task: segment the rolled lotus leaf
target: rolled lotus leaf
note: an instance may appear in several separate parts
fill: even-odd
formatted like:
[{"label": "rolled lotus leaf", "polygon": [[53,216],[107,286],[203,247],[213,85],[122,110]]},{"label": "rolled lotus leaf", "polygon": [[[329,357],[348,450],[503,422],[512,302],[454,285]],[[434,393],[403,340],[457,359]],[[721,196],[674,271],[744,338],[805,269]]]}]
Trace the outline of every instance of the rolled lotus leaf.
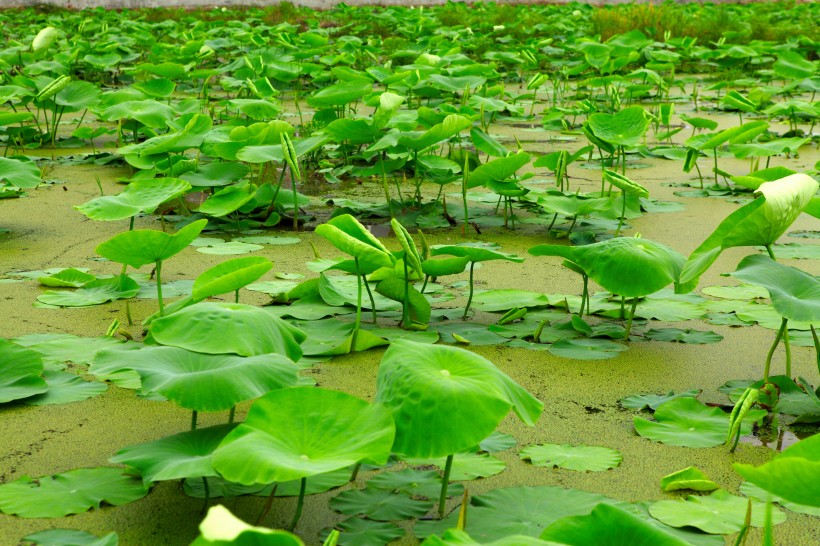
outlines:
[{"label": "rolled lotus leaf", "polygon": [[645,187],[618,173],[604,168],[603,177],[606,182],[620,189],[627,194],[637,195],[639,197],[649,197],[649,192]]},{"label": "rolled lotus leaf", "polygon": [[588,276],[607,290],[615,294],[626,297],[642,297],[658,291],[672,283],[677,282],[685,260],[678,252],[660,243],[641,238],[620,237],[578,247],[570,247],[562,245],[538,245],[529,249],[529,253],[536,256],[560,256],[579,266]]},{"label": "rolled lotus leaf", "polygon": [[381,267],[391,267],[395,262],[395,258],[379,240],[351,215],[345,214],[333,218],[326,223],[317,226],[315,232],[325,238],[338,249],[358,259],[361,273],[369,273]]},{"label": "rolled lotus leaf", "polygon": [[424,458],[443,457],[474,446],[493,432],[503,418],[513,409],[522,421],[533,427],[543,408],[543,404],[492,364],[489,360],[469,351],[449,346],[424,344],[403,340],[395,340],[386,352],[379,367],[376,400],[392,411],[396,424],[396,435],[393,451],[407,456]]}]

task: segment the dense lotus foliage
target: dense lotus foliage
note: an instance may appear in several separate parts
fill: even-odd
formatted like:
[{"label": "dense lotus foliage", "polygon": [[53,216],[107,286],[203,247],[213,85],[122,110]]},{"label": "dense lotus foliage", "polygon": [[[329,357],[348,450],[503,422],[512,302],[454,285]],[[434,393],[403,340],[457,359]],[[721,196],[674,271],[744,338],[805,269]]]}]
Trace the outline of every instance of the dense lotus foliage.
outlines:
[{"label": "dense lotus foliage", "polygon": [[[96,269],[67,263],[34,272],[15,262],[0,281],[42,285],[33,304],[46,313],[116,312],[105,334],[32,331],[0,341],[0,416],[10,422],[61,404],[90,404],[115,396],[184,409],[186,422],[103,455],[112,466],[51,470],[42,477],[0,472],[0,524],[32,518],[25,544],[119,544],[107,514],[163,492],[174,506],[195,506],[208,516],[178,544],[334,544],[667,545],[777,542],[777,525],[817,535],[820,497],[816,489],[820,414],[820,281],[817,276],[818,159],[820,4],[682,5],[672,3],[618,6],[455,4],[434,8],[345,6],[318,12],[286,4],[249,9],[82,11],[40,8],[0,11],[5,40],[0,51],[0,207],[55,188],[54,169],[86,168],[100,193],[70,204],[75,217],[105,228],[87,251]],[[726,377],[718,395],[699,388],[602,401],[630,413],[622,442],[639,442],[649,450],[718,450],[727,470],[711,476],[694,466],[676,469],[629,501],[574,487],[573,471],[613,476],[638,461],[609,446],[561,443],[550,394],[529,392],[515,363],[481,355],[539,353],[548,364],[619,366],[618,382],[642,372],[629,368],[631,349],[663,355],[674,344],[705,345],[725,337],[704,327],[772,329],[773,345],[748,368],[752,379]],[[679,248],[643,236],[638,229],[695,201],[717,204],[701,239]],[[337,390],[322,374],[362,362],[361,397]],[[738,442],[782,431],[794,435],[794,445],[774,456]],[[105,537],[74,529],[64,516],[100,509]],[[493,476],[526,475],[545,466],[563,481],[493,485]],[[274,270],[278,251],[309,248],[297,273]],[[486,272],[527,270],[526,284],[486,286]],[[547,270],[581,276],[575,293],[554,293]],[[170,281],[167,268],[189,255],[208,264]],[[0,244],[21,236],[0,215]],[[660,180],[640,175],[648,165],[662,165]],[[720,266],[727,284],[703,286]],[[605,410],[585,405],[586,420]],[[113,170],[120,185],[102,184]],[[787,235],[806,242],[781,244]]]}]

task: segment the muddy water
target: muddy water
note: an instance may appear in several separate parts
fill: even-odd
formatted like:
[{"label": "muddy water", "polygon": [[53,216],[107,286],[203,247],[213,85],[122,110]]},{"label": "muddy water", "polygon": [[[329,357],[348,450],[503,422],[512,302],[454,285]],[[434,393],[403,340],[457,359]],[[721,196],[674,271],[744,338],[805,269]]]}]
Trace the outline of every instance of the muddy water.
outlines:
[{"label": "muddy water", "polygon": [[[727,380],[759,376],[774,332],[759,327],[733,328],[691,322],[684,325],[659,323],[652,326],[683,326],[716,331],[726,338],[715,345],[636,343],[615,359],[603,361],[571,361],[540,352],[502,347],[474,348],[545,402],[545,413],[532,430],[509,418],[499,428],[517,437],[520,446],[545,442],[600,445],[615,448],[624,455],[620,468],[598,474],[536,468],[518,461],[516,449],[499,454],[509,467],[500,475],[466,484],[472,494],[514,485],[558,485],[592,491],[629,501],[670,498],[659,490],[660,477],[690,465],[697,466],[718,483],[735,493],[740,481],[730,465],[735,462],[762,464],[774,454],[769,448],[742,443],[733,455],[724,448],[688,449],[654,444],[635,435],[632,425],[633,413],[618,409],[617,400],[631,394],[702,388],[705,402],[724,401],[716,389]],[[171,405],[137,399],[133,392],[112,387],[104,396],[73,404],[41,407],[11,406],[0,408],[0,482],[102,465],[121,447],[186,430],[190,414]],[[107,194],[119,191],[115,179],[128,173],[126,169],[57,165],[46,172],[51,184],[29,192],[25,198],[0,201],[0,227],[11,231],[0,235],[0,273],[56,267],[89,267],[95,273],[116,273],[117,265],[95,260],[94,246],[128,227],[126,222],[92,222],[71,208],[99,194],[94,177],[99,176]],[[58,520],[26,520],[0,515],[0,545],[15,544],[18,537],[38,530],[58,527],[82,529],[101,534],[116,530],[123,545],[187,545],[196,534],[202,501],[183,496],[178,483],[160,483],[146,498],[126,506],[99,510]],[[685,254],[692,251],[736,205],[719,198],[685,198],[672,195],[676,189],[663,183],[691,181],[677,162],[641,159],[646,168],[628,170],[628,177],[648,187],[653,198],[684,202],[683,212],[649,214],[632,222],[626,234],[637,233],[671,246]],[[0,312],[3,337],[42,332],[101,335],[115,317],[126,323],[124,302],[83,309],[38,309],[31,305],[43,290],[34,282],[0,283]],[[578,278],[561,267],[560,260],[529,257],[524,264],[488,263],[476,275],[481,288],[517,288],[577,294],[581,290]],[[371,400],[381,349],[335,359],[310,372],[321,387],[340,389]],[[303,265],[313,257],[310,241],[327,257],[338,253],[311,232],[303,232],[299,246],[267,247],[257,253],[275,261],[274,271],[312,275]],[[531,245],[548,242],[544,226],[524,226],[514,232],[497,227],[466,238],[500,242],[504,250],[524,255]],[[316,544],[319,530],[345,518],[327,509],[328,494],[309,497],[297,532],[310,544]],[[816,518],[790,513],[786,523],[775,528],[778,544],[815,544],[820,542],[820,524]],[[190,279],[223,258],[206,256],[189,247],[162,267],[167,280]],[[748,249],[733,249],[724,253],[702,280],[700,287],[730,283],[718,273],[732,271]],[[794,373],[818,381],[812,350],[794,347]],[[245,520],[254,521],[264,500],[254,497],[227,501],[227,505]],[[594,191],[600,183],[597,172],[572,165],[569,174],[584,191]],[[799,171],[809,169],[820,156],[815,147],[795,159],[775,158],[772,165],[785,165]],[[267,525],[286,526],[295,505],[294,499],[277,500]],[[431,244],[463,241],[459,228],[427,234]],[[141,299],[130,306],[136,322],[155,311],[156,301]],[[747,173],[749,163],[721,157],[721,168],[736,173]],[[532,141],[526,149],[543,154],[565,144]],[[803,215],[791,229],[820,230],[817,220]],[[818,275],[818,263],[802,260],[786,262]],[[354,193],[380,197],[381,187],[356,186]],[[159,220],[149,217],[138,219],[137,227],[160,228]],[[267,297],[243,291],[243,302],[264,303]],[[225,415],[202,415],[202,425],[222,423]],[[499,129],[501,135],[545,135],[523,132],[522,128]],[[136,339],[142,337],[139,326],[127,328]],[[361,486],[369,475],[364,472],[353,486]],[[491,321],[492,317],[479,313],[475,320]],[[784,237],[781,242],[815,242]],[[700,166],[707,173],[711,164],[704,159]],[[408,536],[398,544],[415,544]],[[566,146],[582,146],[583,138]],[[247,409],[247,404],[237,411],[240,418]]]}]

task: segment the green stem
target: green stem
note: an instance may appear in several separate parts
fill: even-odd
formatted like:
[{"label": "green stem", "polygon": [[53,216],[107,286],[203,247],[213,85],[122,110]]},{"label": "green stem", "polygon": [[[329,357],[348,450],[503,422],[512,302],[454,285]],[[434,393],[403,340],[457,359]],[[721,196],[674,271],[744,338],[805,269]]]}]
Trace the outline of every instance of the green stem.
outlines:
[{"label": "green stem", "polygon": [[370,302],[371,306],[372,318],[372,322],[375,324],[377,321],[377,311],[375,302],[373,294],[366,279],[364,279],[363,285],[368,295]]},{"label": "green stem", "polygon": [[579,313],[579,318],[583,318],[585,304],[588,312],[589,310],[589,300],[588,281],[589,277],[587,275],[583,275],[582,278],[583,285],[582,298]]},{"label": "green stem", "polygon": [[786,318],[782,318],[781,326],[776,335],[774,342],[771,347],[767,355],[764,370],[764,383],[767,383],[769,380],[769,374],[772,358],[776,348],[782,337],[786,328],[787,320]]},{"label": "green stem", "polygon": [[407,261],[407,257],[406,254],[403,261],[404,277],[404,297],[402,313],[402,328],[409,328],[409,303],[409,273]]},{"label": "green stem", "polygon": [[159,313],[160,317],[164,316],[164,308],[162,292],[162,285],[161,276],[162,260],[158,260],[156,263],[156,279],[157,293],[159,309]]},{"label": "green stem", "polygon": [[447,492],[452,466],[454,456],[452,454],[447,456],[442,482],[438,511],[440,520],[444,517],[445,505],[447,497]]},{"label": "green stem", "polygon": [[771,259],[776,261],[776,258],[772,248],[770,244],[766,244],[765,247],[769,256]]},{"label": "green stem", "polygon": [[259,515],[255,524],[258,526],[270,510],[275,494],[277,490],[278,484],[274,484],[272,487],[271,492],[267,498],[262,510]]},{"label": "green stem", "polygon": [[616,237],[618,237],[621,229],[623,225],[624,221],[626,205],[626,192],[622,191],[623,200],[621,213],[618,226],[614,235]]},{"label": "green stem", "polygon": [[233,423],[235,419],[235,415],[236,407],[232,406],[229,412],[228,423],[231,424]]},{"label": "green stem", "polygon": [[467,189],[469,178],[469,168],[468,155],[465,153],[462,182],[462,196],[464,212],[464,222],[462,228],[462,235],[466,237],[467,227],[469,221],[467,193]]},{"label": "green stem", "polygon": [[812,334],[816,355],[816,359],[817,363],[818,371],[820,374],[820,339],[813,325],[810,325],[810,329]]},{"label": "green stem", "polygon": [[362,276],[360,272],[358,258],[354,258],[354,262],[357,278],[357,305],[356,316],[352,336],[351,351],[355,351],[356,342],[361,322],[362,306]]},{"label": "green stem", "polygon": [[350,480],[348,481],[353,482],[356,480],[361,467],[361,463],[356,463],[351,474]]},{"label": "green stem", "polygon": [[787,323],[788,323],[788,319],[784,317],[782,320],[783,322],[784,333],[783,338],[785,350],[785,371],[787,377],[791,378],[791,352],[789,334]]},{"label": "green stem", "polygon": [[306,490],[306,477],[301,478],[300,489],[296,510],[293,520],[289,528],[290,532],[294,530],[301,516],[302,511],[304,503],[304,499]]},{"label": "green stem", "polygon": [[635,312],[639,298],[635,297],[633,300],[625,332],[624,340],[628,342],[631,329]]},{"label": "green stem", "polygon": [[197,421],[198,413],[196,410],[192,411],[191,424],[191,431],[196,430],[197,426]]},{"label": "green stem", "polygon": [[235,303],[239,303],[239,290],[238,288],[235,292]]},{"label": "green stem", "polygon": [[764,521],[762,546],[774,546],[773,527],[773,508],[771,502],[766,502]]},{"label": "green stem", "polygon": [[205,513],[209,503],[210,497],[210,493],[209,484],[207,478],[203,476],[202,478],[205,497],[203,507],[201,511],[201,515]]},{"label": "green stem", "polygon": [[473,297],[473,293],[474,285],[473,287],[474,268],[475,262],[470,261],[469,282],[469,292],[468,299],[462,319],[466,319],[471,303]]}]

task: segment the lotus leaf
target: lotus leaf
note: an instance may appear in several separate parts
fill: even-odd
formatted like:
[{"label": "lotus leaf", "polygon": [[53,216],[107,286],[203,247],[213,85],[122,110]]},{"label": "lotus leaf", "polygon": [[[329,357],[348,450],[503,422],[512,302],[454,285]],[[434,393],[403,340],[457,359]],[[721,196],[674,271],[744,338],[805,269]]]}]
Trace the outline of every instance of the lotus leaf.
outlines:
[{"label": "lotus leaf", "polygon": [[734,464],[734,470],[746,480],[775,495],[787,501],[808,506],[820,507],[820,499],[816,485],[820,476],[820,434],[815,434],[794,444],[760,467],[739,463]]},{"label": "lotus leaf", "polygon": [[124,475],[122,469],[116,468],[101,467],[88,469],[78,469],[51,476],[46,476],[35,479],[25,476],[17,480],[0,485],[0,511],[26,518],[53,518],[85,512],[91,508],[99,508],[102,502],[116,506],[127,504],[143,497],[149,492],[140,480]]},{"label": "lotus leaf", "polygon": [[617,467],[622,460],[622,456],[618,451],[603,447],[579,445],[579,446],[551,444],[529,446],[523,449],[520,454],[521,459],[530,461],[534,466],[557,467],[580,471],[602,471]]},{"label": "lotus leaf", "polygon": [[702,391],[700,388],[678,393],[671,391],[664,395],[656,395],[652,394],[642,395],[635,395],[623,398],[619,402],[621,406],[628,409],[637,410],[650,409],[655,410],[663,403],[676,398],[685,397],[691,397],[696,398]]},{"label": "lotus leaf", "polygon": [[455,529],[449,529],[443,533],[441,537],[434,535],[427,538],[422,544],[424,546],[479,546],[483,544],[486,546],[557,546],[559,543],[545,541],[532,537],[520,535],[516,535],[505,537],[490,543],[485,542],[481,543],[475,541],[465,532]]},{"label": "lotus leaf", "polygon": [[39,283],[50,287],[71,287],[76,288],[81,287],[92,281],[96,280],[96,276],[74,268],[68,268],[52,275],[43,276],[38,278]]},{"label": "lotus leaf", "polygon": [[571,339],[563,338],[555,341],[548,349],[550,353],[560,357],[581,360],[596,360],[613,358],[622,352],[627,350],[627,346],[607,340],[594,338],[576,339]]},{"label": "lotus leaf", "polygon": [[[398,471],[384,472],[376,475],[367,482],[367,487],[376,489],[393,491],[409,495],[413,497],[434,498],[438,497],[441,487],[441,477],[437,472],[430,470],[405,469]],[[459,484],[453,484],[448,489],[448,495],[452,497],[462,496],[464,488]]]},{"label": "lotus leaf", "polygon": [[41,174],[40,170],[34,162],[12,158],[0,157],[0,182],[5,182],[9,185],[20,188],[36,188],[41,182]]},{"label": "lotus leaf", "polygon": [[[634,426],[639,435],[664,444],[689,447],[713,447],[725,443],[729,428],[729,415],[718,408],[711,408],[691,397],[682,397],[670,400],[660,405],[656,410],[654,422],[638,417],[634,417]],[[766,410],[751,410],[747,415],[741,427],[741,435],[750,433],[754,422],[759,422],[766,414]]]},{"label": "lotus leaf", "polygon": [[433,502],[414,499],[407,495],[385,490],[367,488],[362,490],[347,490],[337,495],[330,500],[330,508],[346,515],[362,515],[372,520],[383,521],[397,521],[420,517],[426,514],[433,506]]},{"label": "lotus leaf", "polygon": [[[730,495],[725,489],[719,489],[708,496],[690,496],[685,500],[668,500],[656,502],[650,506],[649,510],[651,515],[662,522],[673,527],[691,526],[712,534],[729,534],[739,532],[743,527],[747,509],[747,498]],[[762,527],[764,518],[764,504],[752,500],[752,509],[751,526]],[[774,510],[772,521],[774,525],[782,523],[786,520],[785,514],[779,510]]]},{"label": "lotus leaf", "polygon": [[223,439],[236,425],[228,424],[188,431],[170,436],[154,441],[127,447],[120,449],[110,462],[118,464],[123,464],[138,470],[146,486],[156,481],[218,476],[211,463],[211,454]]},{"label": "lotus leaf", "polygon": [[262,250],[264,247],[260,245],[251,244],[240,242],[233,241],[229,242],[220,243],[209,246],[201,246],[197,248],[197,252],[210,255],[219,255],[223,256],[228,255],[239,255]]},{"label": "lotus leaf", "polygon": [[[453,454],[449,479],[455,481],[466,481],[498,475],[506,469],[506,463],[485,453],[462,452]],[[410,464],[426,467],[435,466],[439,467],[442,471],[446,471],[446,460],[442,458],[403,458]],[[447,495],[451,496],[448,488]]]},{"label": "lotus leaf", "polygon": [[96,220],[112,221],[131,217],[141,212],[152,213],[160,204],[180,196],[191,188],[190,184],[182,180],[173,178],[160,178],[135,181],[129,184],[124,191],[114,196],[104,196],[93,199],[75,208],[90,218]]},{"label": "lotus leaf", "polygon": [[201,523],[199,529],[201,534],[190,546],[304,546],[302,540],[297,536],[286,531],[252,526],[235,517],[228,509],[221,505],[217,505],[210,508],[206,517]]},{"label": "lotus leaf", "polygon": [[23,541],[28,541],[39,546],[118,546],[119,542],[117,534],[112,532],[102,537],[98,537],[84,531],[64,529],[49,529],[35,533],[23,537]]},{"label": "lotus leaf", "polygon": [[703,492],[713,491],[719,488],[717,484],[708,478],[702,471],[695,467],[691,466],[687,468],[673,473],[663,477],[660,483],[661,489],[666,492],[687,489]]},{"label": "lotus leaf", "polygon": [[596,137],[610,144],[617,146],[635,146],[639,144],[649,125],[649,120],[643,106],[634,106],[622,110],[616,114],[596,113],[589,116],[589,126]]},{"label": "lotus leaf", "polygon": [[521,420],[532,427],[544,406],[483,357],[455,347],[422,344],[401,340],[392,343],[382,359],[377,379],[377,401],[384,404],[392,411],[397,424],[396,440],[392,451],[414,457],[443,457],[472,447],[491,433],[510,409],[514,409]]},{"label": "lotus leaf", "polygon": [[[336,525],[334,529],[341,531],[337,544],[340,546],[365,546],[379,544],[386,544],[397,538],[402,538],[405,534],[405,530],[393,523],[369,520],[357,517],[351,517]],[[322,534],[323,538],[326,533],[334,532],[331,530],[325,530]]]},{"label": "lotus leaf", "polygon": [[141,288],[135,281],[124,274],[106,279],[99,279],[92,281],[73,291],[48,291],[38,296],[37,301],[43,304],[66,307],[83,307],[97,305],[119,299],[128,299],[136,296]]},{"label": "lotus leaf", "polygon": [[227,410],[244,401],[256,398],[272,390],[293,386],[297,381],[297,369],[291,360],[281,354],[261,354],[243,357],[227,354],[206,354],[175,347],[147,347],[138,351],[108,351],[99,353],[94,364],[95,373],[104,374],[129,368],[139,373],[144,391],[157,393],[187,409],[198,411],[220,411]]},{"label": "lotus leaf", "polygon": [[179,347],[203,353],[214,354],[234,353],[244,356],[260,355],[270,353],[282,354],[294,361],[298,361],[302,353],[299,345],[305,338],[304,333],[262,309],[254,306],[238,304],[211,302],[200,302],[170,315],[153,321],[149,335],[146,339],[158,344]]},{"label": "lotus leaf", "polygon": [[392,255],[383,244],[352,216],[345,214],[334,218],[316,228],[316,232],[330,241],[335,247],[359,260],[360,273],[369,273],[381,267],[392,267],[395,260]]},{"label": "lotus leaf", "polygon": [[39,354],[32,350],[0,338],[0,360],[3,364],[0,368],[0,404],[40,394],[46,392],[48,388],[46,381],[41,377],[43,370],[43,362]]},{"label": "lotus leaf", "polygon": [[110,260],[137,268],[147,264],[165,260],[176,254],[190,244],[199,234],[206,225],[208,220],[203,219],[194,222],[179,230],[176,234],[172,235],[157,230],[135,230],[121,233],[101,244],[96,249],[97,253]]},{"label": "lotus leaf", "polygon": [[502,183],[513,177],[518,170],[530,162],[530,154],[520,151],[517,153],[494,159],[480,166],[470,173],[468,188],[473,188],[478,186],[485,185],[491,182]]},{"label": "lotus leaf", "polygon": [[108,387],[103,383],[86,381],[72,373],[50,370],[45,370],[42,376],[48,386],[48,391],[23,400],[24,403],[37,406],[68,403],[84,400],[104,393]]},{"label": "lotus leaf", "polygon": [[213,296],[236,291],[255,281],[274,266],[271,261],[263,257],[246,257],[228,260],[210,268],[198,276],[193,285],[192,295],[193,301],[200,301]]}]

